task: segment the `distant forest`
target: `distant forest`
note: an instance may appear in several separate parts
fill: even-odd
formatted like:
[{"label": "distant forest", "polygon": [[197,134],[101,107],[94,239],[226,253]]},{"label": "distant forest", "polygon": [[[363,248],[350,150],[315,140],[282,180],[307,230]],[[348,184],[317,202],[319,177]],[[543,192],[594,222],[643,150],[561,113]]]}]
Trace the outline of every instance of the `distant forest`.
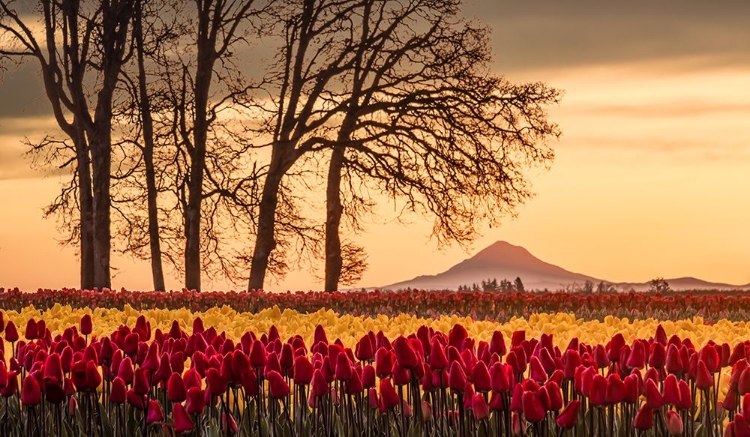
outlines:
[{"label": "distant forest", "polygon": [[[458,286],[458,291],[473,292],[483,291],[496,292],[525,292],[526,290],[520,277],[516,277],[516,279],[512,282],[507,279],[503,279],[499,281],[495,278],[483,280],[479,283],[466,284]],[[601,281],[595,286],[592,281],[587,280],[582,284],[573,284],[563,287],[563,290],[567,292],[598,293],[613,293],[617,292],[616,286],[606,281]],[[650,290],[657,292],[664,292],[669,290],[669,285],[663,278],[658,278],[650,281]],[[550,290],[544,289],[545,293]]]}]

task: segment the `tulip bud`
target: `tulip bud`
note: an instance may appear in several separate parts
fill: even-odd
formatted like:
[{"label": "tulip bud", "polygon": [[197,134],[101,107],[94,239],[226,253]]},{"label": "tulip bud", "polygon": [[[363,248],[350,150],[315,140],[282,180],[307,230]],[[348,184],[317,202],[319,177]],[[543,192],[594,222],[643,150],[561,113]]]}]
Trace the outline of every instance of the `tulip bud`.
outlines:
[{"label": "tulip bud", "polygon": [[148,409],[146,423],[149,424],[153,424],[158,422],[162,422],[164,418],[162,410],[160,403],[156,400],[150,400],[148,404]]},{"label": "tulip bud", "polygon": [[472,412],[476,420],[481,420],[486,419],[489,415],[489,406],[486,401],[483,395],[479,393],[476,393],[473,398],[472,403]]},{"label": "tulip bud", "polygon": [[703,360],[699,360],[697,366],[697,373],[695,377],[695,386],[702,390],[707,390],[713,387],[714,381],[712,376],[706,364]]},{"label": "tulip bud", "polygon": [[272,398],[277,399],[283,398],[290,394],[290,388],[284,379],[279,372],[275,371],[271,371],[266,375],[269,385],[269,393]]},{"label": "tulip bud", "polygon": [[463,369],[457,361],[454,361],[451,365],[449,373],[449,387],[454,390],[459,391],[463,391],[466,385],[467,380]]},{"label": "tulip bud", "polygon": [[574,427],[577,421],[578,417],[578,413],[580,406],[580,400],[571,400],[566,406],[556,419],[556,424],[560,427],[564,429],[569,429]]},{"label": "tulip bud", "polygon": [[92,333],[93,328],[93,324],[92,319],[90,314],[84,314],[81,319],[80,322],[80,333],[83,335],[88,335]]},{"label": "tulip bud", "polygon": [[75,397],[71,397],[68,402],[67,411],[68,416],[73,417],[75,417],[76,410],[78,409],[78,405],[77,401]]},{"label": "tulip bud", "polygon": [[384,408],[388,411],[394,408],[400,404],[399,397],[394,388],[389,378],[385,378],[380,381],[380,395]]},{"label": "tulip bud", "polygon": [[193,422],[184,406],[180,403],[173,404],[172,417],[174,425],[174,429],[176,434],[186,433],[192,431],[194,426]]},{"label": "tulip bud", "polygon": [[634,419],[634,425],[635,429],[643,431],[650,430],[653,426],[653,410],[647,407],[647,405],[643,405],[638,411]]},{"label": "tulip bud", "polygon": [[191,387],[187,392],[186,406],[186,410],[188,414],[193,415],[202,414],[204,409],[206,405],[204,391],[197,387]]},{"label": "tulip bud", "polygon": [[25,406],[35,406],[41,404],[41,391],[40,386],[35,377],[27,376],[23,382],[21,394],[21,403]]},{"label": "tulip bud", "polygon": [[522,405],[524,417],[531,422],[540,422],[545,416],[545,411],[541,402],[538,392],[530,391],[525,391],[522,395]]},{"label": "tulip bud", "polygon": [[523,431],[521,421],[521,419],[518,413],[514,411],[512,414],[512,434],[515,436],[521,436]]},{"label": "tulip bud", "polygon": [[5,340],[13,343],[19,340],[19,335],[15,323],[11,320],[9,320],[5,328]]},{"label": "tulip bud", "polygon": [[112,385],[110,391],[109,401],[114,404],[121,404],[125,402],[126,398],[126,391],[127,393],[126,385],[122,378],[118,376],[113,380]]},{"label": "tulip bud", "polygon": [[181,403],[186,399],[186,395],[187,391],[183,380],[181,376],[177,373],[173,373],[167,381],[167,392],[169,400],[174,403]]}]

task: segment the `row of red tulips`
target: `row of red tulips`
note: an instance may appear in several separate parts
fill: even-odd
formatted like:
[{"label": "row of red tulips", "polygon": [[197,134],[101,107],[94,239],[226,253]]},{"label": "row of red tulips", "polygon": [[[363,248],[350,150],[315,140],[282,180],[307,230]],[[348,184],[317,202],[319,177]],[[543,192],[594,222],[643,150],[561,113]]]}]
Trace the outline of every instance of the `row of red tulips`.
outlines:
[{"label": "row of red tulips", "polygon": [[321,292],[272,293],[259,291],[245,292],[198,292],[184,290],[175,292],[87,291],[69,289],[28,292],[0,289],[0,308],[19,310],[29,306],[44,310],[58,303],[76,308],[120,308],[129,305],[137,309],[163,308],[174,309],[185,308],[195,311],[205,311],[211,308],[227,305],[240,312],[257,312],[277,305],[281,310],[290,309],[303,313],[314,313],[322,307],[332,309],[338,313],[371,316],[405,313],[426,317],[453,314],[472,317],[476,320],[493,320],[506,321],[513,317],[527,317],[533,313],[571,313],[580,318],[602,320],[607,316],[669,320],[689,319],[699,316],[710,322],[721,319],[736,321],[750,320],[750,295],[743,292],[625,293],[619,294],[539,293],[449,292],[444,291],[354,292],[325,293]]},{"label": "row of red tulips", "polygon": [[[12,354],[0,357],[0,436],[80,435],[97,436],[171,435],[348,436],[546,436],[551,435],[600,436],[750,436],[750,427],[745,415],[750,412],[750,343],[693,345],[689,338],[668,337],[660,325],[652,338],[634,340],[630,345],[620,333],[605,344],[589,345],[574,339],[561,351],[549,334],[527,340],[523,331],[514,332],[508,345],[501,331],[496,331],[489,342],[474,340],[462,325],[456,325],[446,334],[424,326],[409,336],[389,339],[381,332],[364,334],[352,350],[337,339],[331,343],[320,325],[310,346],[298,335],[283,341],[275,327],[260,335],[248,331],[236,342],[195,318],[190,335],[174,321],[169,332],[153,331],[143,315],[133,327],[123,326],[104,338],[90,338],[93,323],[87,314],[78,327],[71,327],[53,337],[43,320],[29,320],[22,340],[14,322],[0,323]],[[727,394],[720,397],[721,373],[731,368]]]}]

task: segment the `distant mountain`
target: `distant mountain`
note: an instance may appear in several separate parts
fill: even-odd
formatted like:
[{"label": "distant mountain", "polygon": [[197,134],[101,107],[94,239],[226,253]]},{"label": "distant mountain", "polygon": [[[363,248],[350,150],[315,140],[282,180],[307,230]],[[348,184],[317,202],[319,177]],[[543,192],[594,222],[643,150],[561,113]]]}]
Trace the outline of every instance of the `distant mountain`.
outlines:
[{"label": "distant mountain", "polygon": [[[483,280],[495,278],[499,281],[505,279],[513,281],[516,277],[520,277],[526,289],[541,289],[559,290],[572,285],[582,286],[586,281],[591,281],[595,286],[603,280],[582,274],[571,272],[560,267],[543,261],[534,256],[522,247],[513,245],[504,241],[498,241],[471,257],[443,272],[435,275],[423,275],[410,280],[388,285],[380,289],[402,289],[406,288],[427,289],[456,289],[461,285],[469,285],[479,283]],[[688,289],[725,289],[750,288],[750,284],[743,286],[709,282],[690,277],[686,278],[666,279],[673,290]],[[650,286],[646,283],[613,283],[617,289],[643,291]]]}]

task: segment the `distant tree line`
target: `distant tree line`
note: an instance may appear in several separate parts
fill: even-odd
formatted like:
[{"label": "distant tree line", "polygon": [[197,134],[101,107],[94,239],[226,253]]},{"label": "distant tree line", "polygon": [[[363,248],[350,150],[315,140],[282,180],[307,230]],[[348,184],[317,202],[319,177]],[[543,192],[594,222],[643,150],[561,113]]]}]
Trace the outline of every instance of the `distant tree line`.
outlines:
[{"label": "distant tree line", "polygon": [[482,280],[479,284],[475,283],[458,286],[458,291],[467,291],[476,292],[480,291],[491,292],[526,292],[522,281],[519,276],[512,282],[506,279],[503,279],[499,281],[495,278]]},{"label": "distant tree line", "polygon": [[432,235],[439,244],[474,242],[483,224],[496,225],[532,195],[526,173],[531,166],[549,166],[554,156],[548,142],[561,132],[547,117],[547,108],[559,101],[560,92],[541,83],[514,84],[490,71],[489,28],[461,16],[462,0],[235,0],[134,0],[26,1],[0,0],[0,70],[31,62],[39,73],[58,130],[27,146],[35,168],[64,170],[69,177],[44,214],[58,220],[65,243],[78,248],[82,289],[111,287],[111,254],[115,252],[150,261],[154,290],[165,290],[165,270],[183,277],[185,288],[200,290],[206,277],[243,281],[250,290],[264,288],[268,276],[281,277],[291,269],[325,260],[321,281],[327,291],[358,281],[367,267],[366,250],[351,240],[380,200],[392,203],[397,217],[415,213],[433,221]]}]

